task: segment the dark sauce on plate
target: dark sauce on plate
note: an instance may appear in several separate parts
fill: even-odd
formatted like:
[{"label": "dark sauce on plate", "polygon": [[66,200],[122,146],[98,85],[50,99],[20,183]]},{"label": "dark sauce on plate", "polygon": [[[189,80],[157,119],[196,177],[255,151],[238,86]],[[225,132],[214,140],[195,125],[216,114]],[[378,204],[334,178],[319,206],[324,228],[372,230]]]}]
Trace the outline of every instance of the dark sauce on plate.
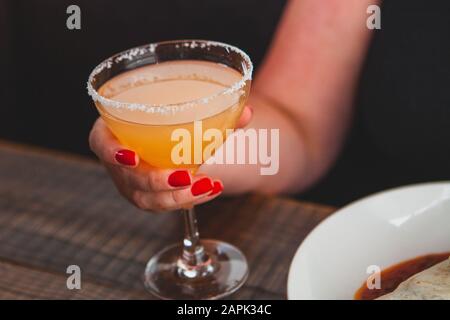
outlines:
[{"label": "dark sauce on plate", "polygon": [[389,293],[395,290],[401,283],[417,273],[429,268],[449,258],[450,252],[445,252],[447,253],[432,254],[416,257],[416,258],[399,263],[381,271],[381,289],[368,289],[365,282],[355,294],[354,298],[357,300],[372,300]]}]

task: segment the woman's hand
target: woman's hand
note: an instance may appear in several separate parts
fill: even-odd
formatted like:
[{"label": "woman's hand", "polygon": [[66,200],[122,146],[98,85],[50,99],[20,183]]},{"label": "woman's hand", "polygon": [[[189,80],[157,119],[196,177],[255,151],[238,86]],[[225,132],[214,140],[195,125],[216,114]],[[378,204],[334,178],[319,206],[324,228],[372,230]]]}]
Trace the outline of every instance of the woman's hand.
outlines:
[{"label": "woman's hand", "polygon": [[[89,142],[91,150],[95,153],[108,170],[117,188],[122,195],[137,207],[145,210],[158,212],[173,210],[206,202],[215,198],[222,192],[223,188],[222,182],[205,175],[198,175],[192,176],[188,170],[179,169],[175,170],[154,168],[139,159],[139,157],[135,152],[124,147],[120,144],[107,127],[104,121],[100,117],[95,123],[89,135]],[[250,120],[253,112],[246,106],[237,126],[244,127]]]}]

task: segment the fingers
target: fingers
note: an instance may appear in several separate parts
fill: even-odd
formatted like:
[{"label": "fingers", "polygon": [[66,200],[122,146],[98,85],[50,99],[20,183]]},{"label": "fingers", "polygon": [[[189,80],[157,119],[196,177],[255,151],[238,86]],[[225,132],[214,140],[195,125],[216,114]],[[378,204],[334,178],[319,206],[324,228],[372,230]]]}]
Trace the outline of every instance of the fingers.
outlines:
[{"label": "fingers", "polygon": [[100,118],[98,118],[91,131],[89,137],[89,144],[91,149],[98,157],[103,162],[116,165],[121,165],[129,167],[133,167],[137,166],[139,162],[139,158],[135,152],[124,147],[120,144],[107,127],[105,122]]},{"label": "fingers", "polygon": [[237,128],[242,128],[246,126],[251,120],[253,115],[253,108],[250,106],[245,106],[240,118],[237,124]]},{"label": "fingers", "polygon": [[212,191],[206,196],[205,197],[201,197],[197,199],[193,202],[193,205],[198,205],[209,201],[215,198],[221,194],[223,190],[223,185],[221,181],[217,180],[216,179],[213,183],[214,186]]},{"label": "fingers", "polygon": [[[223,187],[222,181],[215,181],[205,175],[200,175],[192,177],[188,171],[184,170],[175,170],[170,173],[170,170],[160,170],[151,167],[147,170],[143,161],[138,168],[127,168],[115,165],[106,165],[114,182],[120,193],[132,203],[142,209],[156,212],[173,210],[192,205],[200,204],[213,199],[222,193]],[[174,182],[178,183],[182,182],[185,185],[171,186]]]},{"label": "fingers", "polygon": [[154,192],[167,191],[189,187],[192,183],[193,179],[191,173],[187,170],[182,169],[178,170],[168,169],[159,169],[150,166],[144,162],[141,162],[137,167],[126,170],[125,175],[129,185],[141,191],[150,191]]},{"label": "fingers", "polygon": [[203,177],[195,177],[191,188],[186,188],[177,190],[158,192],[151,192],[137,191],[133,194],[132,201],[135,205],[144,210],[159,211],[167,211],[198,204],[206,202],[213,199],[219,195],[223,189],[223,187],[220,181],[214,181],[208,177]]},{"label": "fingers", "polygon": [[[108,129],[105,122],[99,118],[94,125],[89,136],[89,143],[92,150],[106,166],[119,192],[139,208],[152,211],[167,211],[198,204],[206,202],[218,196],[223,191],[223,185],[219,180],[215,181],[205,175],[193,176],[189,170],[183,169],[159,169],[151,166],[144,162],[140,162],[136,153],[123,147]],[[244,120],[251,117],[251,110],[250,115],[244,116]]]}]

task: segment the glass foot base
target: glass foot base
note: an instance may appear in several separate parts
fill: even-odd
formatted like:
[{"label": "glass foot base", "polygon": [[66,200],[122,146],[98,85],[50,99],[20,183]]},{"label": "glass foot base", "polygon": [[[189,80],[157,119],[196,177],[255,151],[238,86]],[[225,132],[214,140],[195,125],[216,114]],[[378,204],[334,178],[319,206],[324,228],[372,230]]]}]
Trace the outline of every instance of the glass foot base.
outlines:
[{"label": "glass foot base", "polygon": [[154,295],[162,299],[217,299],[225,297],[231,294],[240,288],[246,280],[248,275],[248,268],[246,258],[239,249],[227,243],[213,240],[203,240],[200,242],[209,258],[207,272],[202,276],[191,278],[184,276],[180,273],[179,260],[183,249],[181,244],[174,245],[164,249],[150,259],[146,267],[145,274],[145,287]]}]

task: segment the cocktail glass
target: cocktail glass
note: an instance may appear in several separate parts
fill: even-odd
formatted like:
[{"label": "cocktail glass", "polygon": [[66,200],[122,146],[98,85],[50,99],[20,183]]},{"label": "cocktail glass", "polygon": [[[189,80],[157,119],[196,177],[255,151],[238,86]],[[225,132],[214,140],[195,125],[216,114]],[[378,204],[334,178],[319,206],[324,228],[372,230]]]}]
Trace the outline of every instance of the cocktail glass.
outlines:
[{"label": "cocktail glass", "polygon": [[[160,168],[185,168],[194,173],[205,159],[202,153],[200,164],[194,160],[190,163],[174,163],[171,155],[174,144],[172,134],[174,130],[182,128],[194,134],[194,122],[202,121],[204,131],[210,128],[218,129],[225,136],[226,129],[234,129],[240,116],[249,93],[253,66],[248,56],[241,50],[233,46],[217,42],[201,40],[181,40],[156,43],[133,48],[117,54],[100,63],[92,72],[88,81],[88,90],[100,114],[110,129],[122,144],[137,152],[142,159],[152,166]],[[222,298],[234,292],[242,286],[248,275],[248,267],[245,257],[240,250],[230,244],[215,240],[200,240],[193,206],[187,206],[183,211],[185,226],[185,234],[182,243],[165,248],[150,259],[145,270],[145,287],[160,299],[215,299]],[[145,66],[175,61],[205,61],[228,67],[238,73],[237,80],[227,85],[221,91],[209,96],[207,94],[199,99],[170,104],[142,104],[117,101],[112,98],[113,92],[101,91],[102,86],[109,80],[128,71]],[[123,80],[123,86],[138,85],[143,79],[136,77]],[[186,73],[169,77],[192,78],[198,75]],[[155,81],[165,80],[155,76]],[[206,146],[202,143],[201,151]]]}]

